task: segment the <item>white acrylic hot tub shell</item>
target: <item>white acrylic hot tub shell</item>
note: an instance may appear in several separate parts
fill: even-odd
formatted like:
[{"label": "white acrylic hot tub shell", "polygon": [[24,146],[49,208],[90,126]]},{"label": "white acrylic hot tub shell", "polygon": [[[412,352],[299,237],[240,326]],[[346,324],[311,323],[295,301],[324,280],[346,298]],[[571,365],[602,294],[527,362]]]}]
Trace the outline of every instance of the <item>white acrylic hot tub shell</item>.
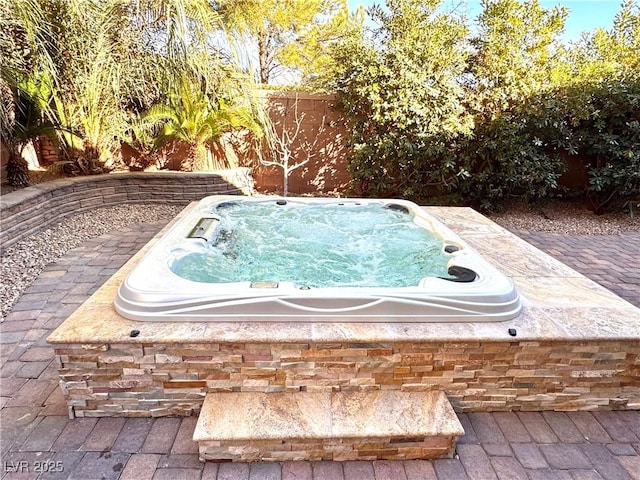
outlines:
[{"label": "white acrylic hot tub shell", "polygon": [[452,254],[449,266],[456,265],[473,270],[478,276],[473,282],[461,283],[430,277],[423,278],[418,285],[407,287],[337,287],[304,289],[290,282],[279,282],[275,288],[255,288],[248,282],[222,283],[204,283],[187,280],[173,273],[170,268],[171,262],[190,251],[201,249],[204,239],[186,238],[201,218],[211,216],[212,206],[226,201],[257,202],[277,202],[278,198],[270,197],[210,196],[205,198],[169,230],[133,269],[120,287],[114,305],[119,314],[132,320],[155,321],[231,321],[235,322],[252,321],[379,322],[427,322],[500,321],[512,319],[518,315],[521,308],[520,297],[512,282],[449,229],[414,203],[402,200],[311,198],[286,198],[286,202],[315,203],[373,203],[402,205],[414,213],[416,223],[430,230],[443,240],[443,244],[459,246],[460,250]]}]

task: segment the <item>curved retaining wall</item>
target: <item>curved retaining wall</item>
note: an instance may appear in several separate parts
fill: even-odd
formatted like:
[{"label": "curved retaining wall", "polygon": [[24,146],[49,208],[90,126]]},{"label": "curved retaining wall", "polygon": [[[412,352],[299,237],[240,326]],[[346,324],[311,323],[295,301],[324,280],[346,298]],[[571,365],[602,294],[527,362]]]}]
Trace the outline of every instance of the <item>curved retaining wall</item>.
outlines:
[{"label": "curved retaining wall", "polygon": [[98,208],[127,203],[154,203],[187,204],[191,201],[198,200],[208,195],[222,194],[253,195],[253,181],[248,168],[235,169],[208,173],[165,172],[149,173],[121,173],[61,179],[40,184],[2,195],[0,209],[1,218],[0,239],[0,252],[20,240],[58,222],[68,216]]}]

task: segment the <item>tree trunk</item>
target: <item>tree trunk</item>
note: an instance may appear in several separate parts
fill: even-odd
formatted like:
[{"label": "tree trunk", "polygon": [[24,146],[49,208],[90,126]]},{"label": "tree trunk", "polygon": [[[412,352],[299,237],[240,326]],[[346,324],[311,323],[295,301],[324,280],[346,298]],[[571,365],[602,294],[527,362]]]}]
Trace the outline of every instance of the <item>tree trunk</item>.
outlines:
[{"label": "tree trunk", "polygon": [[192,167],[192,171],[204,171],[209,170],[209,166],[207,146],[203,144],[201,145],[196,145],[193,150],[194,150],[193,155],[194,159]]},{"label": "tree trunk", "polygon": [[15,136],[15,100],[14,93],[7,83],[2,79],[0,79],[0,100],[5,105],[6,111],[5,110],[6,118],[2,119],[1,129],[7,129],[9,133],[5,136],[5,132],[3,131],[2,139],[8,151],[7,172],[7,181],[10,186],[21,187],[25,187],[30,184],[30,180],[28,168],[28,164],[21,156]]},{"label": "tree trunk", "polygon": [[28,164],[16,150],[12,149],[9,154],[9,158],[7,164],[7,181],[10,186],[19,187],[26,187],[30,185],[30,179],[28,167]]},{"label": "tree trunk", "polygon": [[265,85],[269,83],[268,47],[267,48],[268,40],[267,34],[264,32],[258,35],[258,57],[259,79],[261,84]]},{"label": "tree trunk", "polygon": [[195,151],[194,152],[194,147],[190,145],[185,156],[182,160],[180,166],[180,170],[190,172],[188,171],[193,171]]},{"label": "tree trunk", "polygon": [[288,196],[288,183],[289,171],[285,168],[283,168],[283,174],[284,178],[283,185],[283,196],[286,197]]}]

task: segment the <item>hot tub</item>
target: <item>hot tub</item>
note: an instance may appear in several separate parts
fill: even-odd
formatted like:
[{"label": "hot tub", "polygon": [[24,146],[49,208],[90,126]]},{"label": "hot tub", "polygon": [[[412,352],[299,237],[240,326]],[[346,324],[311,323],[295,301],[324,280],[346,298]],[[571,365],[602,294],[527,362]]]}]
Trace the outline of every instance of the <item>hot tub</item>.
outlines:
[{"label": "hot tub", "polygon": [[266,322],[273,321],[356,322],[433,322],[500,321],[514,319],[521,310],[520,296],[511,281],[439,221],[412,202],[387,199],[347,199],[212,196],[205,198],[175,223],[132,270],[121,285],[114,303],[118,314],[133,320],[156,321]]}]

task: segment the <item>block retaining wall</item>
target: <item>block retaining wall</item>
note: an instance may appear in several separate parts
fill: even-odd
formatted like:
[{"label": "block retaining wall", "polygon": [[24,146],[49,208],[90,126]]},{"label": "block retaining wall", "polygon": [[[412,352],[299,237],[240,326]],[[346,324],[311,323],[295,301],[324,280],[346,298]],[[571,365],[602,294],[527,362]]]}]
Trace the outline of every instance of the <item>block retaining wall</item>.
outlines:
[{"label": "block retaining wall", "polygon": [[54,344],[55,352],[61,364],[61,385],[72,415],[78,417],[107,416],[150,417],[172,415],[190,415],[199,411],[207,392],[277,392],[394,389],[409,391],[444,390],[457,412],[492,411],[591,410],[640,409],[640,344],[635,341],[568,341],[374,343],[283,343],[279,344],[229,343],[166,344],[160,343],[102,344]]},{"label": "block retaining wall", "polygon": [[122,173],[61,179],[40,184],[3,195],[1,201],[2,227],[0,233],[0,251],[22,239],[54,224],[71,215],[99,208],[128,203],[164,203],[186,205],[191,201],[198,200],[208,195],[227,194],[249,195],[253,193],[253,181],[247,167],[230,170],[208,173]]}]

